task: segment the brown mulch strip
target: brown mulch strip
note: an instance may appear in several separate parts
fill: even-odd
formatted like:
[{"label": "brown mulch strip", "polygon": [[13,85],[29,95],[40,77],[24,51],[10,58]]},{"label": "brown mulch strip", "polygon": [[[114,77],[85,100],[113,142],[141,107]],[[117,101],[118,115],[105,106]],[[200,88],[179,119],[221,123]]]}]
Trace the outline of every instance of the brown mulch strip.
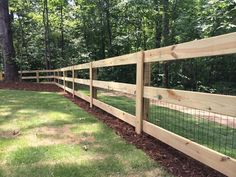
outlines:
[{"label": "brown mulch strip", "polygon": [[53,92],[57,92],[61,91],[61,89],[55,85],[53,84],[42,84],[38,83],[24,82],[4,82],[0,81],[0,89],[4,89],[19,90],[36,91]]},{"label": "brown mulch strip", "polygon": [[[134,145],[139,149],[141,149],[153,159],[163,166],[169,172],[176,176],[189,177],[223,177],[224,175],[197,161],[173,148],[150,136],[144,133],[140,135],[137,135],[134,128],[130,125],[120,120],[98,108],[95,107],[91,109],[89,106],[89,103],[79,98],[73,98],[71,94],[64,94],[65,97],[69,99],[76,104],[86,111],[93,115],[109,127],[115,130],[116,134],[117,134],[123,138],[128,142]],[[26,83],[25,82],[19,83],[6,83],[0,82],[0,89],[15,89],[36,91],[40,91],[57,92],[62,90],[54,85],[50,84],[46,84]]]}]

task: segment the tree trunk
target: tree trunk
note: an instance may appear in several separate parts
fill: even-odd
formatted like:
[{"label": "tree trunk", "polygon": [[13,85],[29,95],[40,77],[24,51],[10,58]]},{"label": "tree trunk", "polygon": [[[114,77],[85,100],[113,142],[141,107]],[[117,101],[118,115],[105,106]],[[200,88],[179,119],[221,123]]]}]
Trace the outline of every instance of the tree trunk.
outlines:
[{"label": "tree trunk", "polygon": [[[163,6],[163,22],[162,39],[162,46],[166,46],[169,45],[169,32],[170,34],[169,29],[169,0],[162,0]],[[163,81],[163,86],[166,88],[170,87],[169,86],[169,76],[168,67],[169,67],[167,62],[166,61],[163,65],[164,74]]]},{"label": "tree trunk", "polygon": [[161,46],[162,29],[162,17],[160,11],[160,4],[159,0],[154,0],[154,3],[156,12],[158,12],[156,17],[155,26],[155,46],[156,48],[160,48]]},{"label": "tree trunk", "polygon": [[50,70],[50,48],[49,33],[49,26],[48,11],[48,1],[46,0],[44,0],[44,5],[43,16],[44,30],[45,28],[44,36],[45,40],[44,38],[45,46],[45,63],[47,71],[49,68]]},{"label": "tree trunk", "polygon": [[64,62],[64,26],[63,11],[63,7],[64,3],[63,5],[64,0],[61,0],[60,12],[61,20],[60,29],[61,27],[61,57],[63,60]]},{"label": "tree trunk", "polygon": [[4,79],[6,81],[18,81],[19,79],[18,75],[18,71],[15,59],[15,52],[13,44],[12,29],[11,31],[10,18],[8,4],[8,0],[0,0],[0,40],[1,46],[3,50],[4,66],[4,70],[5,74]]},{"label": "tree trunk", "polygon": [[106,22],[108,34],[109,43],[108,44],[108,53],[109,57],[112,57],[113,55],[112,38],[112,30],[111,26],[110,11],[110,2],[111,1],[107,0],[105,2],[106,6],[105,4],[106,19]]}]

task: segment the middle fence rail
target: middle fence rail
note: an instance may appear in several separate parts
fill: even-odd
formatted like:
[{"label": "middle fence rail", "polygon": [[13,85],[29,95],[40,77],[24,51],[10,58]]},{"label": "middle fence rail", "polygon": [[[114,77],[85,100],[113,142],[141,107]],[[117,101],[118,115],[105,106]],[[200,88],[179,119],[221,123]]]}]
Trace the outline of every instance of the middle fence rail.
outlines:
[{"label": "middle fence rail", "polygon": [[[95,106],[109,113],[133,126],[138,134],[144,132],[150,135],[197,160],[228,176],[236,176],[236,96],[231,96],[170,89],[150,87],[151,64],[154,62],[164,62],[172,60],[178,60],[211,56],[232,54],[236,53],[236,33],[231,33],[225,35],[174,45],[162,48],[139,52],[121,56],[53,70],[27,71],[21,72],[22,80],[31,80],[39,82],[42,79],[55,84],[64,90],[90,103],[90,107]],[[97,69],[111,67],[122,65],[136,65],[136,84],[131,84],[116,82],[98,80],[97,75]],[[98,89],[119,93],[123,99],[115,97],[99,97]],[[116,99],[123,100],[124,105],[115,106],[113,100]],[[87,73],[84,78],[79,78],[81,69]],[[129,95],[129,101],[121,95]],[[34,72],[34,76],[24,75]],[[41,77],[40,73],[45,73]]]}]

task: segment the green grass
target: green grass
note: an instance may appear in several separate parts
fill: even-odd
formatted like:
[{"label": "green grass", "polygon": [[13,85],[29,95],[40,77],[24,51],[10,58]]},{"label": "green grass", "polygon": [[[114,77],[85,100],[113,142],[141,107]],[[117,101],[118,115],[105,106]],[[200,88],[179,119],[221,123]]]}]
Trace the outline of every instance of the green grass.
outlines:
[{"label": "green grass", "polygon": [[[0,177],[66,177],[115,176],[170,176],[157,163],[152,160],[142,151],[137,149],[132,145],[127,143],[109,128],[68,100],[56,93],[18,91],[17,91],[0,90]],[[20,133],[13,135],[14,131]]]}]

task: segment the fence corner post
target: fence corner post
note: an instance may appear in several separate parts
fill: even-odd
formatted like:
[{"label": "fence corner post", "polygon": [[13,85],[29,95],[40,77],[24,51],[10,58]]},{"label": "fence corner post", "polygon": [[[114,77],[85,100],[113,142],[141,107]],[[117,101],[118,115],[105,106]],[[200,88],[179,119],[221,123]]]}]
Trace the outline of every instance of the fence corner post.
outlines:
[{"label": "fence corner post", "polygon": [[142,51],[138,53],[137,63],[136,68],[136,125],[135,130],[137,134],[141,134],[142,130],[143,112],[144,114],[143,105],[143,97],[144,79],[144,52]]}]

